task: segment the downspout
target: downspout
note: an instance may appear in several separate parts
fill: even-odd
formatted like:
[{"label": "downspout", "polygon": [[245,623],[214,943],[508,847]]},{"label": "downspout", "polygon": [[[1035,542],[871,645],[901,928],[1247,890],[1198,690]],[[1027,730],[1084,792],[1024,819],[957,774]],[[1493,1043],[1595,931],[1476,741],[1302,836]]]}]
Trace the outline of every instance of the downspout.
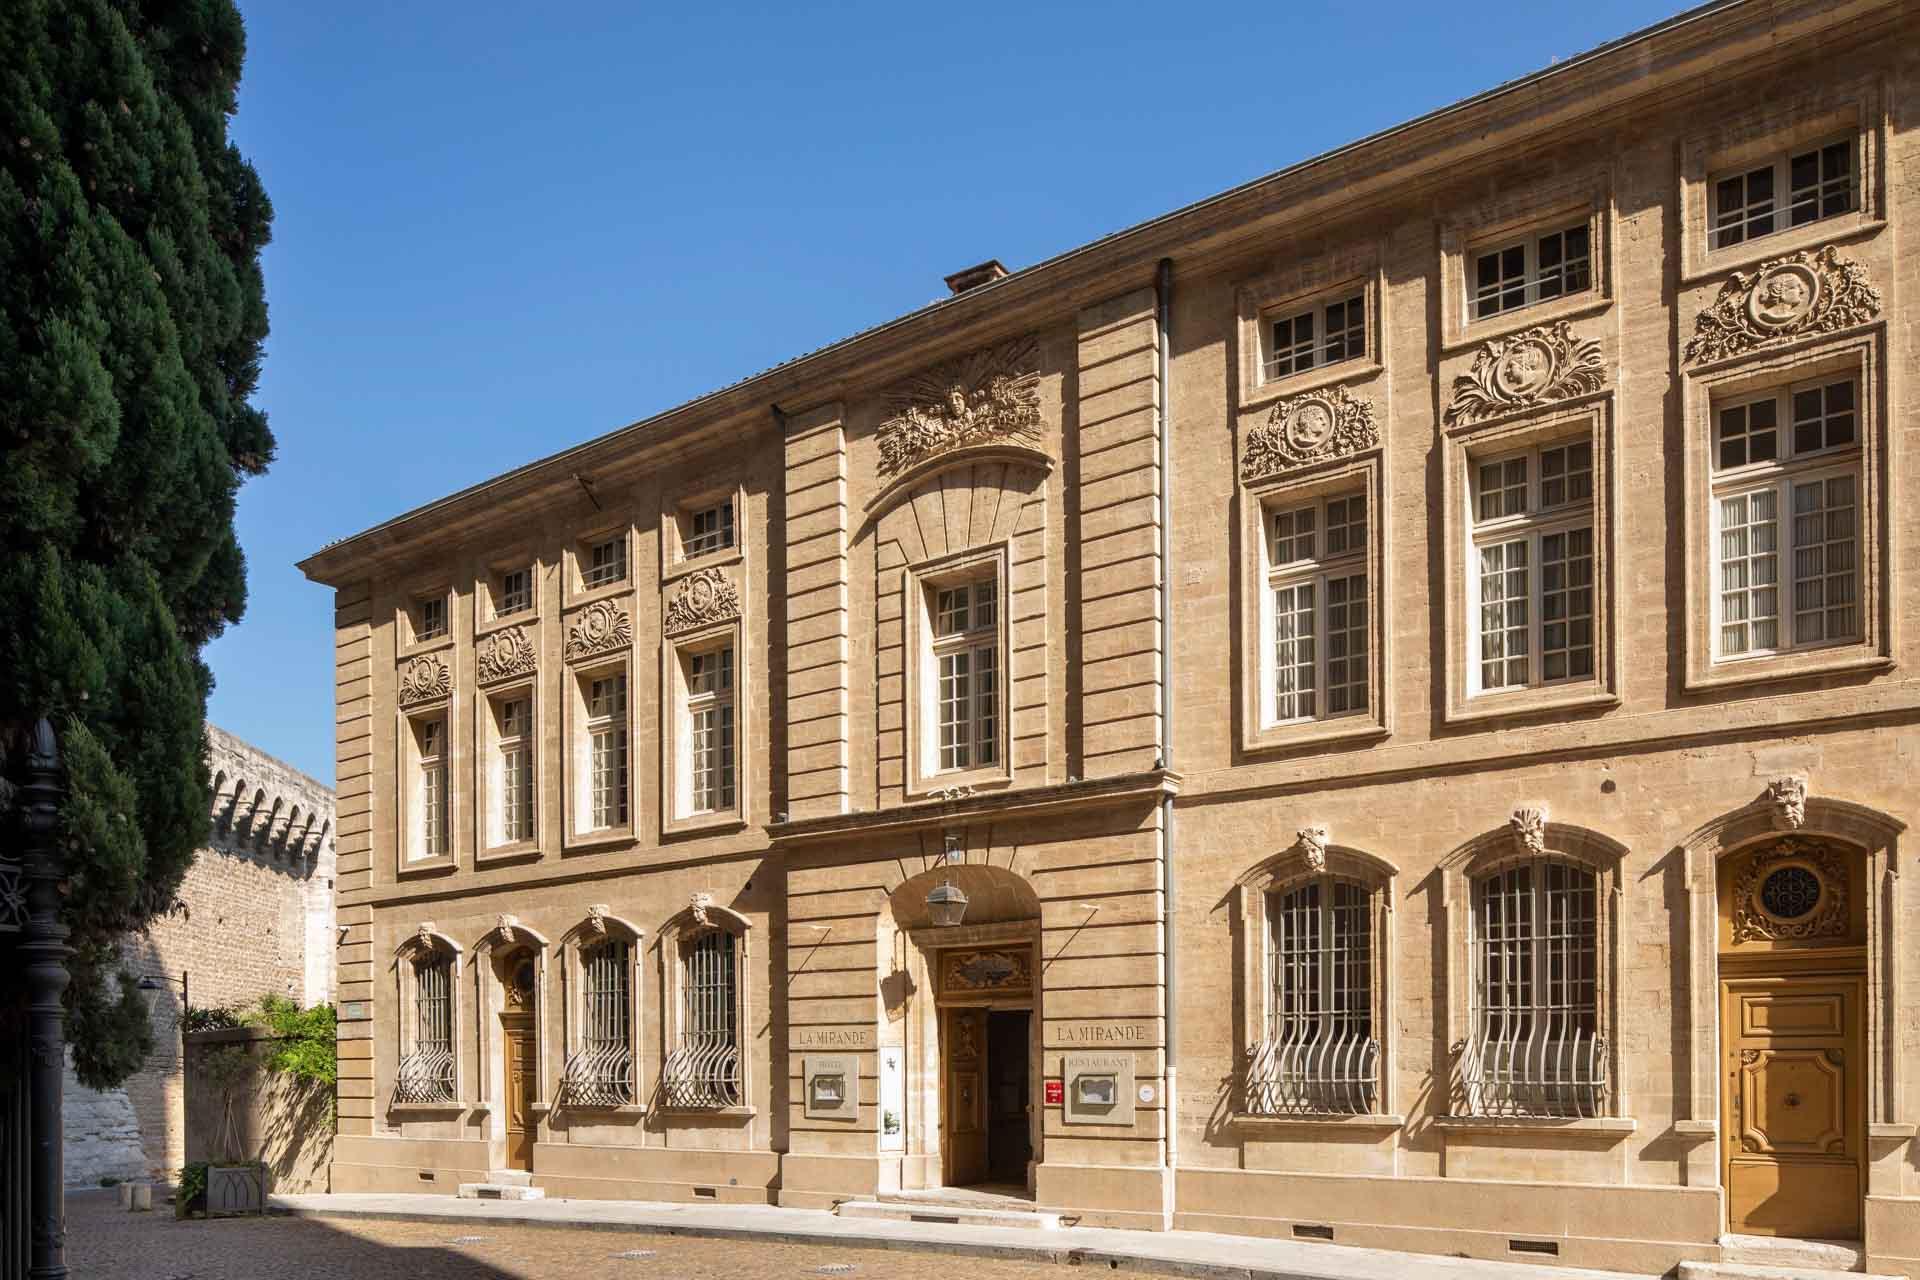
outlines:
[{"label": "downspout", "polygon": [[[1159,441],[1159,554],[1161,767],[1167,771],[1174,768],[1173,621],[1171,570],[1171,465],[1172,459],[1169,373],[1172,258],[1160,259],[1155,277],[1157,366],[1156,423]],[[1164,1082],[1166,1122],[1165,1156],[1168,1173],[1168,1210],[1173,1207],[1178,1138],[1177,1085],[1178,1008],[1177,951],[1175,944],[1176,893],[1173,795],[1162,792],[1159,840],[1163,880],[1163,986],[1165,1006]]]}]

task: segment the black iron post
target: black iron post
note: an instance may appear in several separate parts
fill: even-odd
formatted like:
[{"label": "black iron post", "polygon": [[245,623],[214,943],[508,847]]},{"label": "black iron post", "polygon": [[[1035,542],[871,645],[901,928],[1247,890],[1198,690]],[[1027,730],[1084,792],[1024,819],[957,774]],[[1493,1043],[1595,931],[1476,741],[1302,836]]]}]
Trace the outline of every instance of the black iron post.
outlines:
[{"label": "black iron post", "polygon": [[27,926],[19,950],[25,962],[29,1003],[31,1243],[29,1276],[36,1280],[62,1280],[69,1275],[64,1259],[65,1229],[63,1149],[64,990],[69,983],[67,929],[59,918],[59,888],[64,862],[57,851],[55,831],[61,789],[56,741],[51,725],[44,717],[34,727],[23,796],[27,841]]}]

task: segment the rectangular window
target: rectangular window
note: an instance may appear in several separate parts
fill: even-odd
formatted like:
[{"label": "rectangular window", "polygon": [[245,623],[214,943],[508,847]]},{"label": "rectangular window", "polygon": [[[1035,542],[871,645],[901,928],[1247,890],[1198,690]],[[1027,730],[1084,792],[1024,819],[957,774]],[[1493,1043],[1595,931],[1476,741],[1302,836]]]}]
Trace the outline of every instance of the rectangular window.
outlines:
[{"label": "rectangular window", "polygon": [[416,603],[414,640],[421,643],[447,635],[448,625],[447,601],[444,595],[419,599]]},{"label": "rectangular window", "polygon": [[531,568],[504,571],[498,576],[495,617],[503,618],[531,610],[533,606],[533,582]]},{"label": "rectangular window", "polygon": [[690,655],[686,660],[687,702],[691,775],[691,810],[696,813],[719,812],[733,809],[735,797],[734,649],[730,646]]},{"label": "rectangular window", "polygon": [[682,558],[687,559],[730,548],[735,545],[735,524],[734,501],[730,498],[716,504],[689,512],[686,517],[686,529],[682,547]]},{"label": "rectangular window", "polygon": [[588,679],[587,715],[590,792],[590,830],[605,830],[625,825],[629,817],[628,788],[628,696],[626,672],[615,672]]},{"label": "rectangular window", "polygon": [[1591,679],[1595,674],[1595,584],[1592,441],[1579,439],[1473,464],[1472,615],[1474,688],[1481,693]]},{"label": "rectangular window", "polygon": [[1778,156],[1768,162],[1741,172],[1722,175],[1711,182],[1710,248],[1733,246],[1783,230],[1854,211],[1858,193],[1852,140],[1842,140]]},{"label": "rectangular window", "polygon": [[733,935],[721,929],[707,929],[681,947],[679,1038],[662,1069],[661,1091],[669,1107],[710,1109],[742,1105],[742,1077],[738,1030],[738,988]]},{"label": "rectangular window", "polygon": [[635,1098],[632,1048],[631,943],[624,939],[612,938],[582,950],[579,961],[582,978],[582,1023],[578,1044],[565,1065],[563,1086],[568,1103],[578,1107],[605,1107],[631,1105]]},{"label": "rectangular window", "polygon": [[1361,493],[1349,493],[1303,505],[1268,511],[1268,589],[1270,605],[1270,643],[1267,648],[1268,717],[1278,723],[1324,719],[1364,712],[1368,709],[1369,596],[1365,564],[1368,539],[1367,501]]},{"label": "rectangular window", "polygon": [[1745,402],[1718,406],[1715,413],[1716,639],[1720,658],[1741,657],[1858,640],[1863,632],[1859,609],[1859,462],[1856,382],[1850,378],[1789,387]]},{"label": "rectangular window", "polygon": [[398,1103],[450,1103],[455,1095],[452,959],[441,951],[413,961],[412,1040],[398,1066],[394,1099]]},{"label": "rectangular window", "polygon": [[1265,377],[1271,380],[1366,355],[1364,294],[1358,294],[1273,320],[1269,330],[1271,346],[1265,365]]},{"label": "rectangular window", "polygon": [[1585,222],[1475,255],[1474,319],[1483,319],[1535,303],[1585,291],[1593,285],[1589,227]]},{"label": "rectangular window", "polygon": [[416,798],[419,808],[417,856],[427,858],[445,856],[449,849],[449,817],[447,737],[447,723],[444,717],[414,722],[417,758]]},{"label": "rectangular window", "polygon": [[498,795],[495,802],[498,819],[498,841],[504,843],[532,840],[534,833],[534,793],[532,699],[523,695],[498,702],[495,708],[499,768],[497,776]]},{"label": "rectangular window", "polygon": [[998,725],[999,715],[998,582],[995,576],[933,588],[931,605],[932,655],[936,678],[935,701],[938,731],[938,770],[945,771],[991,766],[999,760]]},{"label": "rectangular window", "polygon": [[1323,876],[1267,897],[1270,930],[1268,1026],[1263,1040],[1252,1049],[1245,1095],[1249,1115],[1364,1114],[1374,1110],[1380,1046],[1373,1032],[1372,917],[1369,891],[1361,884],[1332,876]]},{"label": "rectangular window", "polygon": [[593,544],[587,548],[582,579],[585,588],[590,589],[615,584],[626,580],[628,573],[627,547],[625,536],[617,536]]}]

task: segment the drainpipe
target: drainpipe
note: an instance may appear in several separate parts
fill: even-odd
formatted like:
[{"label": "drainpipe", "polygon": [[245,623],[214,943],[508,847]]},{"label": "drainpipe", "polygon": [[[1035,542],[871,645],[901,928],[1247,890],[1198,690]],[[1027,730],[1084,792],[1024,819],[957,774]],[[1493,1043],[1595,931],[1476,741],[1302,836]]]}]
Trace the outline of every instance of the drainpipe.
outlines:
[{"label": "drainpipe", "polygon": [[[1171,426],[1169,377],[1172,258],[1160,259],[1155,278],[1156,307],[1157,377],[1156,413],[1159,442],[1159,566],[1161,726],[1161,765],[1169,771],[1174,767],[1173,622],[1171,571]],[[1163,937],[1163,985],[1165,1005],[1164,1083],[1166,1119],[1165,1158],[1170,1177],[1177,1166],[1177,1037],[1178,1015],[1177,959],[1175,939],[1176,878],[1174,872],[1174,806],[1171,794],[1163,794],[1161,801],[1160,851],[1163,875],[1164,930]]]}]

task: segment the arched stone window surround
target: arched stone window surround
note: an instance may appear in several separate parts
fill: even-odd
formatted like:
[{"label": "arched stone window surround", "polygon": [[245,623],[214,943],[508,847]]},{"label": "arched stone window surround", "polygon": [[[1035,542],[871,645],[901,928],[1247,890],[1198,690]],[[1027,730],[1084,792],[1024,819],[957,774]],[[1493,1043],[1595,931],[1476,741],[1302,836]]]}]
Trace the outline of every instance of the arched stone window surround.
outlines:
[{"label": "arched stone window surround", "polygon": [[565,1094],[565,1067],[580,1047],[586,1029],[584,954],[606,940],[624,940],[629,946],[628,968],[629,1032],[634,1108],[644,1110],[641,1100],[644,1080],[642,1035],[643,987],[642,977],[644,930],[626,919],[604,911],[578,923],[560,939],[561,979],[561,1029],[562,1091],[556,1103],[562,1106],[581,1106],[570,1102]]},{"label": "arched stone window surround", "polygon": [[395,1108],[447,1109],[462,1107],[468,1095],[463,1038],[463,1008],[458,981],[464,950],[456,941],[426,923],[408,934],[395,948],[392,959],[393,989],[395,995],[396,1065],[411,1051],[416,1036],[415,967],[422,960],[441,956],[449,961],[452,1057],[454,1065],[453,1101],[443,1107],[427,1104],[394,1103]]},{"label": "arched stone window surround", "polygon": [[662,924],[657,937],[660,1000],[661,1074],[663,1079],[683,1030],[686,981],[685,948],[705,933],[718,930],[730,935],[733,944],[734,1004],[740,1105],[715,1108],[673,1108],[660,1099],[658,1105],[662,1111],[689,1110],[697,1114],[747,1118],[754,1116],[753,1037],[750,1018],[752,978],[750,938],[753,921],[739,912],[711,900],[709,895],[696,893],[694,902]]},{"label": "arched stone window surround", "polygon": [[[475,941],[470,966],[475,976],[476,1040],[479,1084],[476,1101],[489,1105],[504,1097],[504,1083],[496,1078],[500,1070],[496,1044],[498,1018],[504,1006],[504,991],[495,974],[495,958],[521,946],[533,950],[535,971],[535,1008],[534,1025],[537,1038],[536,1057],[538,1071],[536,1111],[545,1111],[550,1105],[549,1038],[548,961],[554,949],[545,935],[515,919],[510,926],[498,924]],[[496,1137],[504,1135],[504,1111],[495,1118]]]},{"label": "arched stone window surround", "polygon": [[215,821],[217,829],[223,833],[226,829],[226,820],[230,805],[222,802],[225,793],[227,776],[224,770],[215,773],[210,793],[210,813]]},{"label": "arched stone window surround", "polygon": [[1369,895],[1372,957],[1372,1019],[1380,1049],[1375,1113],[1350,1116],[1248,1116],[1243,1113],[1244,1100],[1237,1080],[1234,1103],[1237,1123],[1252,1125],[1318,1125],[1398,1127],[1403,1121],[1396,1105],[1395,1081],[1398,1052],[1397,1020],[1394,1015],[1395,967],[1394,924],[1397,865],[1378,855],[1345,845],[1326,844],[1324,870],[1313,867],[1302,844],[1297,842],[1251,866],[1237,879],[1233,891],[1233,933],[1237,1027],[1236,1066],[1243,1081],[1252,1047],[1265,1036],[1272,1010],[1269,971],[1271,936],[1269,908],[1271,898],[1312,880],[1343,879],[1364,885]]},{"label": "arched stone window surround", "polygon": [[1055,467],[1054,458],[1043,449],[1003,440],[962,447],[934,454],[911,466],[890,480],[867,502],[862,523],[855,536],[864,536],[873,524],[904,498],[950,471],[965,470],[980,462],[997,462],[1036,468],[1049,475]]},{"label": "arched stone window surround", "polygon": [[1718,1168],[1710,1138],[1718,1133],[1719,1091],[1718,869],[1721,862],[1758,842],[1786,834],[1838,842],[1863,859],[1861,882],[1867,915],[1866,1034],[1868,1053],[1866,1109],[1869,1144],[1869,1194],[1899,1194],[1898,1174],[1882,1159],[1889,1143],[1903,1143],[1915,1135],[1906,1085],[1892,1029],[1899,1025],[1895,1001],[1904,979],[1898,906],[1899,838],[1906,824],[1870,806],[1808,793],[1803,824],[1789,830],[1781,826],[1763,788],[1755,799],[1700,826],[1679,843],[1687,894],[1687,1041],[1689,1058],[1690,1117],[1675,1124],[1680,1133],[1700,1140],[1689,1166],[1689,1181],[1717,1182]]},{"label": "arched stone window surround", "polygon": [[246,826],[241,838],[245,842],[251,844],[257,839],[261,809],[266,803],[267,795],[264,788],[256,788],[247,813]]},{"label": "arched stone window surround", "polygon": [[[1439,863],[1445,919],[1444,960],[1446,1003],[1447,1112],[1440,1119],[1460,1129],[1485,1124],[1503,1128],[1551,1127],[1557,1129],[1631,1132],[1633,1121],[1618,1119],[1631,1114],[1619,1032],[1621,988],[1620,940],[1625,934],[1622,875],[1629,848],[1602,833],[1573,824],[1548,821],[1542,827],[1543,852],[1537,855],[1522,845],[1510,823],[1488,831],[1459,846]],[[1607,1088],[1605,1115],[1595,1120],[1509,1118],[1496,1120],[1465,1115],[1459,1073],[1472,1029],[1476,999],[1473,960],[1473,886],[1482,878],[1520,862],[1562,861],[1590,870],[1596,877],[1596,1003],[1599,1036],[1603,1037]]]}]

